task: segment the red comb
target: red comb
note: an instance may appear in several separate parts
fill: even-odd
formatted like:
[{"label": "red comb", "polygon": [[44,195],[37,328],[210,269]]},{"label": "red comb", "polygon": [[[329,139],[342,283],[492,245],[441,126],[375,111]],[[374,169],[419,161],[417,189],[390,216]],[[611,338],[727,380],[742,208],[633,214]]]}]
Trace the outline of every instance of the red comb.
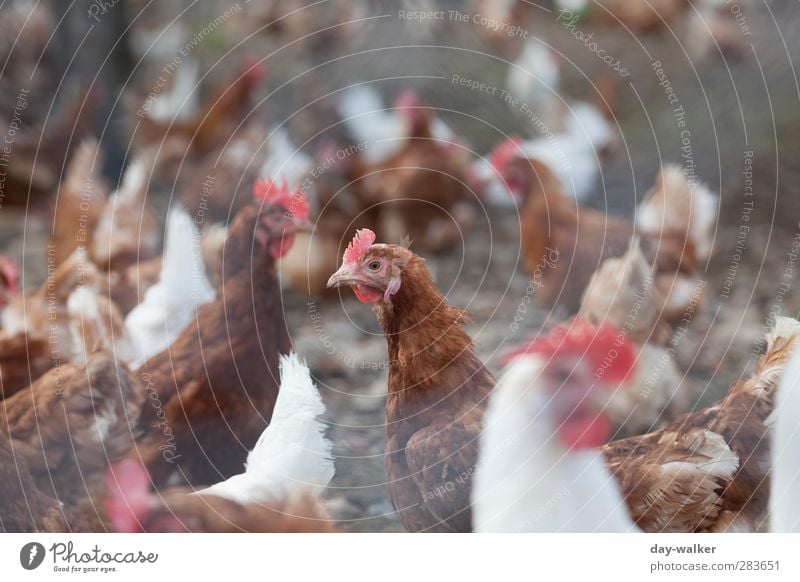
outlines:
[{"label": "red comb", "polygon": [[522,143],[522,139],[518,136],[514,136],[509,138],[494,148],[489,157],[491,165],[500,173],[509,162],[521,155],[521,151],[520,147]]},{"label": "red comb", "polygon": [[146,468],[138,461],[131,459],[125,459],[107,471],[105,478],[106,496],[103,503],[106,516],[115,530],[122,533],[131,533],[141,531],[140,521],[149,506],[150,486],[150,479]]},{"label": "red comb", "polygon": [[15,262],[8,257],[0,257],[0,275],[2,275],[5,280],[7,289],[9,293],[16,293],[18,287],[19,275],[19,271]]},{"label": "red comb", "polygon": [[411,89],[405,89],[395,100],[394,107],[398,109],[411,108],[415,108],[421,106],[421,102],[416,92]]},{"label": "red comb", "polygon": [[345,251],[343,257],[343,264],[355,264],[363,254],[371,247],[377,237],[374,232],[368,229],[359,229]]},{"label": "red comb", "polygon": [[636,356],[633,346],[626,336],[608,323],[595,326],[583,320],[577,319],[570,326],[564,325],[553,328],[546,336],[536,338],[526,346],[509,351],[501,359],[505,364],[528,354],[535,354],[549,359],[557,356],[574,355],[584,358],[594,367],[596,377],[606,379],[610,382],[623,382],[635,367]]},{"label": "red comb", "polygon": [[266,77],[266,66],[262,63],[261,59],[254,55],[247,55],[244,60],[243,65],[243,76],[245,80],[251,87],[258,83]]},{"label": "red comb", "polygon": [[285,177],[281,184],[268,179],[260,179],[255,182],[253,189],[253,194],[256,199],[262,202],[266,205],[280,205],[289,213],[299,218],[304,219],[308,217],[309,209],[309,205],[304,195],[300,192],[299,188],[293,192],[289,190]]}]

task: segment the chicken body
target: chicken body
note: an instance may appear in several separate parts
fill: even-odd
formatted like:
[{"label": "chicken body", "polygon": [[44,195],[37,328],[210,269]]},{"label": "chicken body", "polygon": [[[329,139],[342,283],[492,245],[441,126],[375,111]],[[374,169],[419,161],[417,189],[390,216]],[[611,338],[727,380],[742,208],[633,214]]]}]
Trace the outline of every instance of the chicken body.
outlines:
[{"label": "chicken body", "polygon": [[51,532],[58,533],[83,530],[78,519],[59,504],[57,500],[40,492],[29,471],[24,457],[16,452],[4,432],[0,431],[0,481],[2,489],[0,496],[0,532],[7,533]]},{"label": "chicken body", "polygon": [[707,245],[707,240],[695,236],[688,225],[681,231],[664,226],[656,232],[641,230],[627,220],[577,205],[564,195],[562,184],[548,166],[535,159],[517,159],[509,162],[508,178],[523,184],[524,196],[521,213],[521,238],[525,269],[543,283],[537,299],[545,306],[561,305],[571,313],[575,313],[581,305],[581,298],[593,274],[607,259],[624,255],[635,236],[640,236],[643,253],[654,270],[655,284],[665,296],[666,309],[663,316],[681,318],[687,304],[694,300],[699,258],[695,251],[700,241]]},{"label": "chicken body", "polygon": [[64,503],[73,502],[91,493],[99,476],[103,474],[109,465],[129,452],[133,446],[137,423],[144,398],[143,391],[124,365],[107,353],[99,352],[90,357],[85,365],[67,364],[50,371],[30,386],[0,403],[0,430],[7,431],[16,455],[23,458],[39,491]]},{"label": "chicken body", "polygon": [[211,484],[240,470],[249,450],[270,419],[278,391],[278,355],[289,351],[290,343],[283,316],[280,291],[275,271],[275,262],[268,251],[268,246],[253,241],[258,227],[259,205],[252,204],[240,211],[230,228],[223,255],[223,278],[216,300],[199,307],[196,321],[190,324],[167,349],[147,360],[138,371],[151,395],[143,413],[147,434],[139,444],[139,452],[156,484],[162,484],[177,468],[192,484]]},{"label": "chicken body", "polygon": [[716,404],[685,416],[662,430],[613,442],[602,448],[608,467],[619,482],[631,514],[638,527],[647,532],[758,531],[766,517],[770,483],[769,418],[773,412],[776,392],[785,365],[800,336],[800,324],[791,318],[779,318],[773,331],[767,335],[767,351],[759,360],[753,376],[732,386],[725,398]]},{"label": "chicken body", "polygon": [[470,495],[472,479],[477,459],[481,420],[494,379],[474,354],[472,340],[462,329],[466,313],[448,305],[436,287],[422,259],[403,247],[379,244],[361,248],[375,237],[373,233],[361,230],[346,251],[342,268],[329,280],[329,285],[352,284],[361,301],[373,303],[387,340],[390,367],[387,406],[387,436],[385,462],[390,496],[402,523],[408,531],[464,532],[472,530]]}]

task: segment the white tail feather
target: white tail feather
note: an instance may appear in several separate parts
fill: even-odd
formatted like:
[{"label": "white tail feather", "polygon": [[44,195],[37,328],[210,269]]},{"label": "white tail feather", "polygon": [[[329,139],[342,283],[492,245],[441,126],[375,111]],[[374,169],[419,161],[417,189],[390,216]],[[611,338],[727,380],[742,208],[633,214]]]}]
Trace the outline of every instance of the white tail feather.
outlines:
[{"label": "white tail feather", "polygon": [[128,314],[124,324],[141,356],[138,363],[168,347],[194,318],[197,307],[214,299],[215,292],[207,277],[201,250],[199,234],[189,214],[181,206],[175,206],[170,212],[160,281],[147,290],[144,300]]},{"label": "white tail feather", "polygon": [[[777,393],[774,417],[773,441],[771,445],[771,451],[773,467],[771,480],[770,513],[771,528],[773,532],[794,533],[800,532],[800,459],[800,350],[795,349],[786,367]],[[777,321],[775,328],[776,334],[780,325],[788,326],[788,322]],[[793,325],[800,325],[792,319]]]},{"label": "white tail feather", "polygon": [[372,87],[365,84],[349,88],[344,92],[338,102],[338,112],[355,141],[364,145],[366,149],[361,154],[367,163],[380,163],[401,149],[405,143],[404,139],[407,135],[407,125],[403,117],[392,110],[387,110],[379,93]]},{"label": "white tail feather", "polygon": [[280,127],[272,129],[267,143],[268,155],[261,169],[261,176],[275,180],[286,179],[289,188],[298,188],[312,168],[313,163],[310,157],[298,149],[292,141],[286,129]]},{"label": "white tail feather", "polygon": [[263,432],[253,450],[249,453],[245,472],[198,492],[227,498],[241,503],[262,502],[272,499],[288,497],[295,493],[308,490],[319,493],[329,484],[334,474],[334,467],[331,455],[333,445],[324,435],[325,427],[318,417],[326,411],[318,391],[312,380],[309,369],[293,351],[288,355],[281,356],[281,386],[270,424]]}]

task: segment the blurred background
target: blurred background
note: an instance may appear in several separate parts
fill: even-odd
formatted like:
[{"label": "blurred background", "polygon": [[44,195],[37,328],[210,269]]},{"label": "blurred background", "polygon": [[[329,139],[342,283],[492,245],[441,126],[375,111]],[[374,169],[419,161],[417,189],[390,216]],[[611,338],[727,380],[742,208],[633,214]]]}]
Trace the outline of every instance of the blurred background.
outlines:
[{"label": "blurred background", "polygon": [[[800,297],[779,286],[792,283],[800,216],[798,144],[800,89],[793,61],[800,56],[800,4],[787,0],[578,0],[372,1],[198,1],[77,0],[73,3],[8,0],[0,8],[0,250],[21,265],[23,287],[34,290],[46,279],[48,244],[59,222],[56,194],[69,177],[76,149],[89,137],[97,140],[91,180],[71,185],[77,189],[116,188],[133,158],[146,158],[149,172],[145,199],[163,229],[168,210],[180,201],[203,229],[225,224],[248,197],[255,177],[284,178],[310,196],[316,230],[281,267],[286,321],[296,350],[307,359],[327,401],[338,472],[328,496],[328,508],[346,530],[399,531],[386,491],[383,464],[386,346],[372,311],[345,293],[326,294],[324,284],[356,227],[371,226],[383,241],[411,235],[412,249],[424,256],[448,301],[471,311],[478,353],[494,370],[496,354],[565,314],[523,302],[530,278],[522,266],[519,207],[494,174],[491,152],[514,135],[552,150],[552,136],[563,134],[577,103],[591,104],[606,120],[611,134],[589,158],[588,186],[573,192],[583,206],[630,219],[664,164],[676,163],[720,196],[719,220],[714,229],[715,254],[701,269],[707,285],[703,309],[676,349],[676,360],[701,387],[698,403],[712,401],[752,365],[763,323],[773,314],[797,315]],[[389,169],[398,150],[397,114],[405,109],[425,111],[417,120],[443,149],[417,153],[416,163],[433,167],[418,183]],[[400,206],[404,197],[417,195],[432,188],[442,215],[428,216],[422,206]],[[456,177],[458,193],[443,195],[452,185],[430,181],[437,172]],[[581,165],[567,145],[563,151],[566,173]]]}]

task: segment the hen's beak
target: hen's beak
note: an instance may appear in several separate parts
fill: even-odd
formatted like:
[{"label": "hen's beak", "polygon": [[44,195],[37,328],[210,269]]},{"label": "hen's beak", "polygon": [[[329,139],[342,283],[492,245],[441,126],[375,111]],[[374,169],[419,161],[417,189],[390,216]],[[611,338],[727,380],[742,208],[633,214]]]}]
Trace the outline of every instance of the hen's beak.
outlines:
[{"label": "hen's beak", "polygon": [[342,286],[357,282],[354,278],[349,268],[344,265],[330,277],[327,283],[327,288],[333,288]]}]

